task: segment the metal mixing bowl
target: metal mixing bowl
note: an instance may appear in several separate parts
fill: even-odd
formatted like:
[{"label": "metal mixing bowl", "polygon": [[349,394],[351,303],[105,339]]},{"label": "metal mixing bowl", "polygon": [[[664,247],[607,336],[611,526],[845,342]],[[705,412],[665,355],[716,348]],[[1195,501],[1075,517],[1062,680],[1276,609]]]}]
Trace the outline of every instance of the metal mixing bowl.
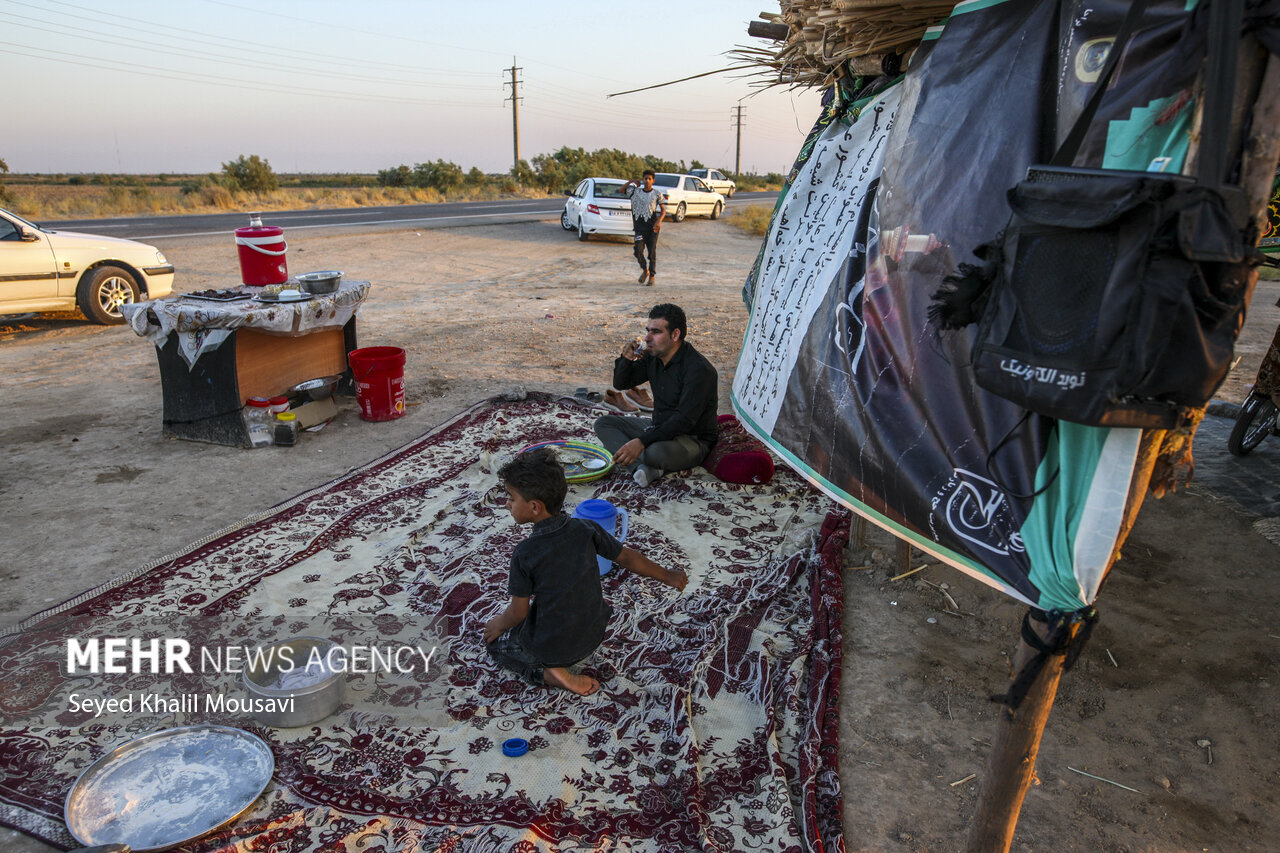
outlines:
[{"label": "metal mixing bowl", "polygon": [[296,278],[306,292],[314,294],[328,294],[336,291],[344,274],[342,271],[329,270],[305,273],[297,275]]},{"label": "metal mixing bowl", "polygon": [[243,672],[242,683],[252,699],[293,700],[291,709],[254,711],[252,715],[258,722],[268,726],[286,728],[307,725],[322,720],[336,711],[343,701],[345,684],[345,671],[332,672],[316,683],[294,688],[282,688],[271,686],[282,674],[294,670],[304,670],[315,649],[322,658],[337,645],[330,640],[311,637],[297,637],[262,648],[254,656],[252,665]]},{"label": "metal mixing bowl", "polygon": [[321,400],[332,396],[341,377],[336,376],[312,379],[301,383],[290,389],[290,395],[306,396],[310,401]]}]

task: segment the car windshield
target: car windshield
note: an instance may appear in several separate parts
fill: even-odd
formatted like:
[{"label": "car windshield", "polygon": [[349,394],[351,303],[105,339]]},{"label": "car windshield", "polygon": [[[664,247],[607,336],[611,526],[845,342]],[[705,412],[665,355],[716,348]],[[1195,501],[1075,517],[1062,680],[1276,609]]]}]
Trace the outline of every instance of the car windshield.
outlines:
[{"label": "car windshield", "polygon": [[604,199],[627,199],[624,189],[625,185],[621,182],[599,182],[595,182],[594,197]]},{"label": "car windshield", "polygon": [[665,187],[672,188],[677,186],[679,181],[679,176],[674,174],[657,174],[654,180],[655,185]]},{"label": "car windshield", "polygon": [[6,209],[0,209],[3,214],[11,219],[16,221],[35,230],[44,231],[45,229],[38,225],[28,221]]}]

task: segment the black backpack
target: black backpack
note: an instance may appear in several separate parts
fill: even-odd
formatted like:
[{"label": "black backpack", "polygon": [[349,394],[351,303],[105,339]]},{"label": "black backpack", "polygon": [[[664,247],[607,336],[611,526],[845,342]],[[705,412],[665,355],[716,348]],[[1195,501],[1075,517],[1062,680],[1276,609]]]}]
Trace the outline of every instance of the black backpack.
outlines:
[{"label": "black backpack", "polygon": [[1225,185],[1226,141],[1242,16],[1242,0],[1217,0],[1209,10],[1209,62],[1197,176],[1070,167],[1128,36],[1146,2],[1132,4],[1088,103],[1050,164],[1030,167],[1024,180],[1007,192],[1013,217],[997,239],[974,250],[983,265],[963,264],[935,295],[929,317],[945,330],[980,322],[970,359],[978,386],[1037,413],[1090,426],[1173,428],[1186,422],[1192,410],[1205,405],[1226,376],[1251,290],[1250,264],[1258,262],[1245,196],[1239,187]]}]

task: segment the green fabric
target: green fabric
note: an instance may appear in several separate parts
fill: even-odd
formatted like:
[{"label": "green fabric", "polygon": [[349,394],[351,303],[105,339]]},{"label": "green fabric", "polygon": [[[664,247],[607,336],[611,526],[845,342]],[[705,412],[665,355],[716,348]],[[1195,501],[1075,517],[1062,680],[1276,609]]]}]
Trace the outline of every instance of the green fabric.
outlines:
[{"label": "green fabric", "polygon": [[1170,160],[1165,168],[1153,170],[1172,173],[1179,172],[1187,154],[1190,139],[1191,101],[1184,104],[1172,119],[1158,125],[1159,118],[1174,104],[1178,95],[1152,101],[1147,107],[1134,109],[1127,120],[1109,122],[1107,148],[1102,167],[1112,169],[1148,170],[1154,159],[1167,156]]}]

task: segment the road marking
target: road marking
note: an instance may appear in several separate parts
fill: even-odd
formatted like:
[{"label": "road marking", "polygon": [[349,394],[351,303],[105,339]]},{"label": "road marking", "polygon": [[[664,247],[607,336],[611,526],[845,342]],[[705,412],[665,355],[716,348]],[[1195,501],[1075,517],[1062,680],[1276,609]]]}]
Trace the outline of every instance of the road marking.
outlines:
[{"label": "road marking", "polygon": [[[494,218],[506,216],[520,216],[525,217],[534,216],[553,215],[560,210],[556,209],[542,211],[523,211],[518,213],[494,214],[474,214],[396,219],[377,220],[351,224],[365,225],[427,223],[449,220],[480,218]],[[129,238],[136,240],[169,239],[202,236],[225,235],[232,232],[220,230],[216,231],[191,232],[170,234],[142,235]],[[289,226],[296,230],[341,227],[348,223],[331,223],[329,224],[295,225]]]}]

